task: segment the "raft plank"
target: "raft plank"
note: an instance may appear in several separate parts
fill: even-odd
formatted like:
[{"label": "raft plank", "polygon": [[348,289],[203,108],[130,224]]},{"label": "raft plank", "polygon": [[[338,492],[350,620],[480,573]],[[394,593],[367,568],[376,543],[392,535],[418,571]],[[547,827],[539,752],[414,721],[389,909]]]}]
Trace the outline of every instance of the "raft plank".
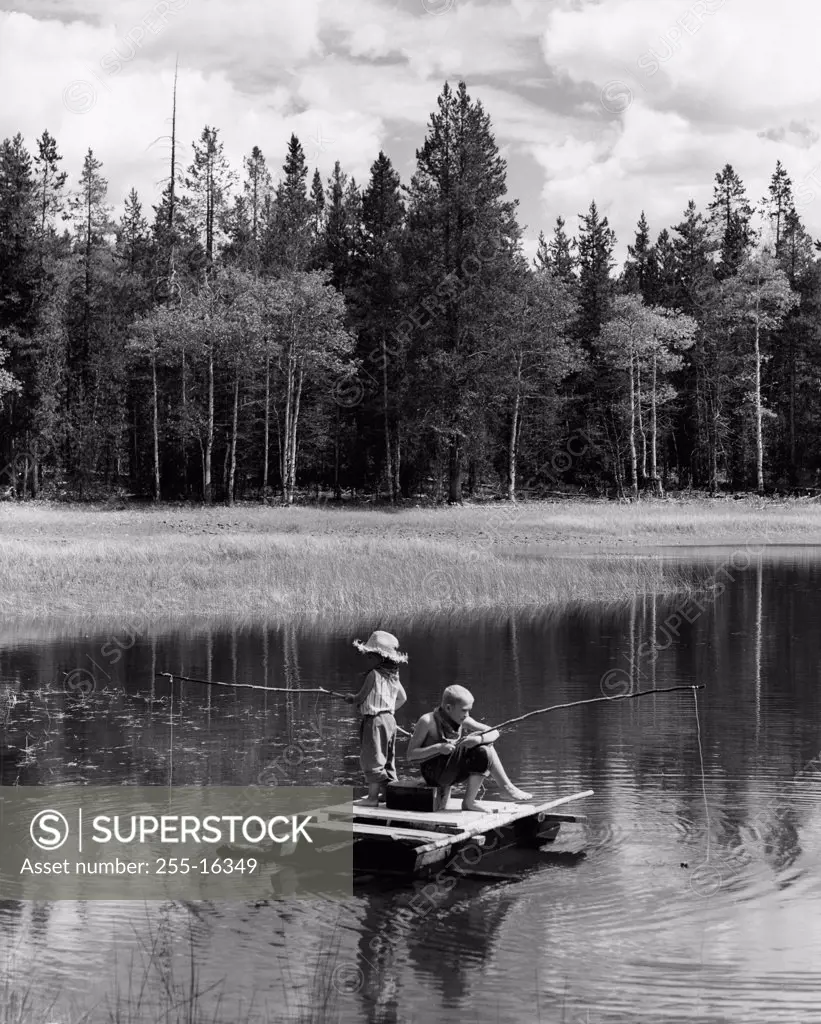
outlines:
[{"label": "raft plank", "polygon": [[359,835],[375,836],[380,838],[389,839],[415,840],[422,842],[443,839],[443,833],[382,825],[373,825],[332,821],[318,823],[316,827],[317,831],[324,831],[345,832],[352,835],[354,839]]},{"label": "raft plank", "polygon": [[554,808],[594,794],[592,789],[543,803],[526,804],[507,802],[484,801],[488,807],[487,811],[463,811],[459,809],[459,801],[452,798],[446,811],[426,812],[388,809],[382,806],[376,807],[353,804],[334,805],[323,809],[325,815],[343,816],[347,821],[353,818],[363,818],[375,822],[412,823],[417,826],[440,831],[448,831],[459,837],[468,829],[471,835],[542,813],[546,813]]}]

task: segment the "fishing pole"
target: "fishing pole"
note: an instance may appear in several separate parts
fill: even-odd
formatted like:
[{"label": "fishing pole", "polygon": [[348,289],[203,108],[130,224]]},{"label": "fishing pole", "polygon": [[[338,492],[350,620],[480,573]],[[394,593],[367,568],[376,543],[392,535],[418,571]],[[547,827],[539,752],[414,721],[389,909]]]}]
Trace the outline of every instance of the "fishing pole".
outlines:
[{"label": "fishing pole", "polygon": [[[266,692],[298,694],[307,693],[322,693],[348,701],[348,695],[322,687],[308,688],[280,688],[263,686],[247,683],[229,683],[220,681],[203,679],[165,672],[155,672],[155,677],[190,681],[214,686],[235,687],[249,688]],[[412,735],[397,724],[397,731],[403,735],[408,736]]]},{"label": "fishing pole", "polygon": [[648,695],[688,690],[697,690],[706,688],[704,684],[698,685],[687,685],[641,691],[634,693],[611,697],[603,697],[577,701],[536,710],[493,726],[472,735],[484,735],[489,732],[496,731],[522,721],[531,717],[553,711],[582,705],[606,701],[611,702],[624,699],[631,699]]},{"label": "fishing pole", "polygon": [[307,688],[297,688],[291,687],[279,688],[247,683],[230,683],[185,676],[180,674],[164,672],[156,672],[155,676],[201,683],[207,685],[255,689],[267,692],[296,693],[324,693],[342,699],[347,699],[347,695],[323,687]]}]

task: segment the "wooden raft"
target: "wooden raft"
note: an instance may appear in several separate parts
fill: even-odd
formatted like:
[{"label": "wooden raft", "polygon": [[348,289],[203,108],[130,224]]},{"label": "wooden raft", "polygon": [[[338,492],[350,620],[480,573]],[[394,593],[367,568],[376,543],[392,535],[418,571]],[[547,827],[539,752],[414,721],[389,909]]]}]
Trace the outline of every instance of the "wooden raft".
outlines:
[{"label": "wooden raft", "polygon": [[315,823],[310,829],[312,836],[326,833],[329,840],[338,839],[341,833],[353,834],[354,845],[353,856],[355,870],[402,875],[421,875],[450,864],[469,847],[473,847],[483,861],[498,851],[514,846],[535,848],[553,841],[563,823],[586,821],[585,815],[559,812],[555,809],[594,794],[591,789],[547,802],[528,804],[482,800],[487,811],[464,811],[460,809],[461,800],[452,797],[446,809],[435,812],[400,810],[346,803],[324,808],[314,814]]}]

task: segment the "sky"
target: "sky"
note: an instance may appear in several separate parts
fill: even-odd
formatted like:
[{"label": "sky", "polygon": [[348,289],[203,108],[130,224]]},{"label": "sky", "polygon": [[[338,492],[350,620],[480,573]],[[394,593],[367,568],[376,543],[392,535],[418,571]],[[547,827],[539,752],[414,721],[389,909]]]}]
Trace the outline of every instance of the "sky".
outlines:
[{"label": "sky", "polygon": [[526,254],[534,255],[540,229],[549,235],[560,214],[575,235],[579,216],[595,200],[617,235],[616,257],[621,260],[643,209],[653,236],[679,222],[690,197],[703,210],[711,199],[715,174],[730,162],[756,203],[762,198],[778,158],[792,177],[799,211],[813,237],[821,237],[821,78],[814,73],[821,8],[811,0],[604,0],[0,0],[0,138],[21,132],[30,148],[45,128],[56,137],[65,168],[75,182],[89,146],[103,163],[112,207],[120,213],[125,194],[135,186],[149,214],[168,172],[170,117],[175,58],[179,58],[178,131],[184,165],[190,162],[192,145],[206,124],[218,127],[228,157],[237,172],[254,145],[260,146],[277,180],[292,131],[300,138],[309,163],[326,181],[336,160],[363,185],[381,148],[407,184],[443,83],[465,81],[471,98],[481,100],[508,168],[508,193],[518,200]]}]

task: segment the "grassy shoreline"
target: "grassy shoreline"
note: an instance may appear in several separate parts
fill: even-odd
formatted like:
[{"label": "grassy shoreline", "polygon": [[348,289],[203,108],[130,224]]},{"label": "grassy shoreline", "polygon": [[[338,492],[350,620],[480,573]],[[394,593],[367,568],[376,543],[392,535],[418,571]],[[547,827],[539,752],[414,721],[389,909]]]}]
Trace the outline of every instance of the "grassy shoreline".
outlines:
[{"label": "grassy shoreline", "polygon": [[637,505],[582,501],[509,505],[498,503],[451,508],[362,509],[233,507],[189,508],[168,505],[137,509],[33,503],[0,505],[0,610],[7,626],[22,621],[97,627],[129,621],[146,627],[234,619],[249,624],[318,617],[327,622],[390,615],[396,619],[437,612],[539,609],[586,601],[618,601],[644,593],[674,593],[689,586],[674,562],[657,558],[659,547],[698,545],[821,544],[821,506],[813,501],[716,500],[643,502]]}]

